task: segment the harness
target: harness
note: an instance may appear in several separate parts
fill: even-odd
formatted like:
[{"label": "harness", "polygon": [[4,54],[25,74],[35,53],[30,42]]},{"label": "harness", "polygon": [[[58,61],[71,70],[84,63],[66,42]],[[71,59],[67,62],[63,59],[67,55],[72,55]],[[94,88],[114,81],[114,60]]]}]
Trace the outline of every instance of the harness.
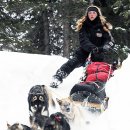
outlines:
[{"label": "harness", "polygon": [[58,115],[54,115],[54,118],[57,122],[61,122],[61,119],[62,117]]},{"label": "harness", "polygon": [[58,114],[60,113],[58,112],[54,114],[53,115],[54,119],[58,122],[60,122],[58,123],[62,122],[62,119],[65,119],[68,123],[68,120],[66,116],[62,114]]}]

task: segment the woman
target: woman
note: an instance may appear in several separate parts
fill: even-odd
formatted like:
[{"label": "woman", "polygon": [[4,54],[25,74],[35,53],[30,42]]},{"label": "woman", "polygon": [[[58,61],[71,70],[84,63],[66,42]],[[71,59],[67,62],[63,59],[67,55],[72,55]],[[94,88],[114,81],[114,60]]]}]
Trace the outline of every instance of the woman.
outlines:
[{"label": "woman", "polygon": [[56,73],[53,77],[53,82],[49,85],[54,88],[57,88],[60,83],[62,83],[63,79],[69,75],[76,67],[79,67],[83,65],[91,52],[93,52],[91,57],[92,61],[104,61],[102,53],[105,51],[110,51],[110,49],[114,47],[114,41],[110,33],[110,29],[112,29],[112,28],[111,24],[106,21],[102,14],[100,9],[96,6],[89,6],[87,9],[85,16],[84,16],[80,19],[77,21],[77,25],[76,28],[79,33],[79,35],[80,47],[77,49],[73,58],[69,60],[58,69]]}]

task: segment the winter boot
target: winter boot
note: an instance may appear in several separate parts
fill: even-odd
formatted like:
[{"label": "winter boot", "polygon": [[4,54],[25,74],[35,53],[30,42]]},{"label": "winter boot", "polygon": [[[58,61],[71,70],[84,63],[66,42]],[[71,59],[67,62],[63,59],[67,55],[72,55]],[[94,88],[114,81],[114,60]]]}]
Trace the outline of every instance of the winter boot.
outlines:
[{"label": "winter boot", "polygon": [[67,77],[67,73],[63,71],[60,69],[56,72],[56,75],[54,75],[52,81],[50,85],[50,87],[55,88],[56,88],[63,82],[63,78]]}]

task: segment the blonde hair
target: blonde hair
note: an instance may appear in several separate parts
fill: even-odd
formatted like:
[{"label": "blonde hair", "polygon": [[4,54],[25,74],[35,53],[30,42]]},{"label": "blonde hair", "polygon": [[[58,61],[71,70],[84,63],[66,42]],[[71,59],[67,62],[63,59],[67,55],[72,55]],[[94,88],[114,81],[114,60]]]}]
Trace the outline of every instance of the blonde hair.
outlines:
[{"label": "blonde hair", "polygon": [[76,23],[76,31],[79,31],[81,29],[84,22],[87,18],[86,15],[87,17],[88,10],[90,7],[94,7],[97,8],[99,14],[99,18],[103,27],[104,30],[108,32],[113,28],[111,24],[108,22],[107,22],[105,18],[102,14],[100,8],[99,8],[96,6],[92,6],[94,5],[90,6],[87,8],[86,14],[79,19]]}]

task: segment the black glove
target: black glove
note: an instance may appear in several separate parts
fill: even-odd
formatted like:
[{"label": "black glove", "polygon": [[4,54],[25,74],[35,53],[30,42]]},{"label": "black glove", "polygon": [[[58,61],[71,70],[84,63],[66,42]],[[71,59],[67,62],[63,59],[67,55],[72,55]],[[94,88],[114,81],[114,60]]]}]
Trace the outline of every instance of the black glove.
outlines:
[{"label": "black glove", "polygon": [[110,51],[111,46],[108,45],[104,45],[103,47],[103,51],[106,52]]},{"label": "black glove", "polygon": [[110,49],[115,45],[111,42],[108,43],[103,46],[103,51],[106,52],[110,51]]},{"label": "black glove", "polygon": [[97,47],[93,49],[92,52],[93,54],[98,53],[104,52],[103,51],[103,47]]}]

